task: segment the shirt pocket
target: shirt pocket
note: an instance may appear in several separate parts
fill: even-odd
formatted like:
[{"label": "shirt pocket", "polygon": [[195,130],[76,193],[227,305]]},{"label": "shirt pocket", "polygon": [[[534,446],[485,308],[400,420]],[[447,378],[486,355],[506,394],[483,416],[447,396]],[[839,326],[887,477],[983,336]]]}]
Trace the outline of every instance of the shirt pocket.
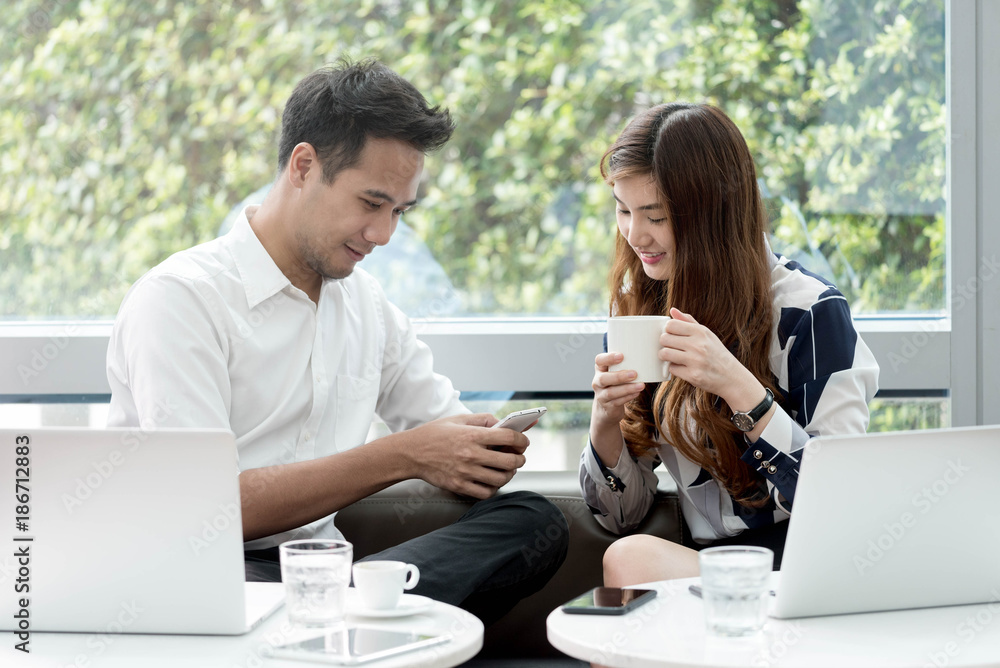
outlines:
[{"label": "shirt pocket", "polygon": [[378,395],[378,381],[347,375],[337,375],[337,412],[336,435],[338,451],[343,451],[365,443],[375,412]]}]

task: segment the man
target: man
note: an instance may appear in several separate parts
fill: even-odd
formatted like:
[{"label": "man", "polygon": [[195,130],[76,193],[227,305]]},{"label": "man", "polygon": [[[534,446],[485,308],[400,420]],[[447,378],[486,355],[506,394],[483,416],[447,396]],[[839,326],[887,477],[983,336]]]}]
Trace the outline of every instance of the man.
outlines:
[{"label": "man", "polygon": [[[381,64],[369,61],[318,70],[296,85],[282,117],[277,182],[259,207],[247,207],[227,235],[170,257],[135,283],[121,306],[108,349],[108,375],[112,390],[110,426],[231,428],[237,438],[240,488],[248,580],[280,580],[276,545],[289,539],[341,537],[333,521],[336,511],[398,481],[417,477],[444,489],[481,500],[456,524],[386,550],[375,557],[416,563],[422,573],[416,592],[467,608],[490,624],[523,597],[542,587],[565,558],[565,540],[537,559],[523,559],[521,549],[536,530],[557,527],[567,537],[565,519],[551,503],[534,493],[495,494],[525,462],[526,436],[507,429],[488,429],[497,420],[489,414],[469,415],[449,380],[433,372],[430,350],[417,340],[408,319],[386,299],[375,279],[355,267],[377,247],[389,242],[401,214],[415,204],[425,153],[443,146],[454,128],[449,112],[432,108],[412,85]],[[365,444],[372,415],[377,412],[394,433]]]}]

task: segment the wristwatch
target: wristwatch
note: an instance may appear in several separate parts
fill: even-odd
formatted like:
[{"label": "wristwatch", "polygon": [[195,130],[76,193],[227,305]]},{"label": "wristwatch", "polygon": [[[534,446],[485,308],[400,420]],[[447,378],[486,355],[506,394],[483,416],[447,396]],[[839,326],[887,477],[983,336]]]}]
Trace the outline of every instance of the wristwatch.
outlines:
[{"label": "wristwatch", "polygon": [[770,389],[766,388],[766,394],[764,398],[758,405],[748,412],[735,411],[730,420],[741,432],[748,432],[753,430],[759,420],[765,415],[772,405],[774,397]]}]

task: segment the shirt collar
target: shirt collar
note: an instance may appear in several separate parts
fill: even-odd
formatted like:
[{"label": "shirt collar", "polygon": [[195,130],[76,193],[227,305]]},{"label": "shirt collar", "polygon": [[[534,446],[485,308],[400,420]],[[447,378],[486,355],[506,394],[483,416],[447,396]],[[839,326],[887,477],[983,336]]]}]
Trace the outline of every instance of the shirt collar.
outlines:
[{"label": "shirt collar", "polygon": [[253,309],[262,302],[276,294],[291,284],[287,277],[282,273],[255,234],[248,221],[246,207],[241,212],[227,236],[230,251],[240,275],[245,292],[249,308]]}]

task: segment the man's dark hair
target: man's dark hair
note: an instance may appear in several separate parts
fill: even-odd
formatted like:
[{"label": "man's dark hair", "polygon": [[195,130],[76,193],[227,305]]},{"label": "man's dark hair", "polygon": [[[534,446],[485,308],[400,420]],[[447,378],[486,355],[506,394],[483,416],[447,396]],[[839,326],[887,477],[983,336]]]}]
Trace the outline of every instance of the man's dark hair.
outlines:
[{"label": "man's dark hair", "polygon": [[336,65],[319,69],[298,83],[287,102],[283,113],[278,158],[278,173],[284,170],[296,145],[305,141],[313,146],[323,167],[324,182],[331,183],[339,172],[356,164],[369,138],[402,140],[425,154],[438,149],[450,139],[455,126],[450,113],[437,107],[431,108],[421,93],[410,83],[384,65],[371,58],[355,63],[342,58]]}]

